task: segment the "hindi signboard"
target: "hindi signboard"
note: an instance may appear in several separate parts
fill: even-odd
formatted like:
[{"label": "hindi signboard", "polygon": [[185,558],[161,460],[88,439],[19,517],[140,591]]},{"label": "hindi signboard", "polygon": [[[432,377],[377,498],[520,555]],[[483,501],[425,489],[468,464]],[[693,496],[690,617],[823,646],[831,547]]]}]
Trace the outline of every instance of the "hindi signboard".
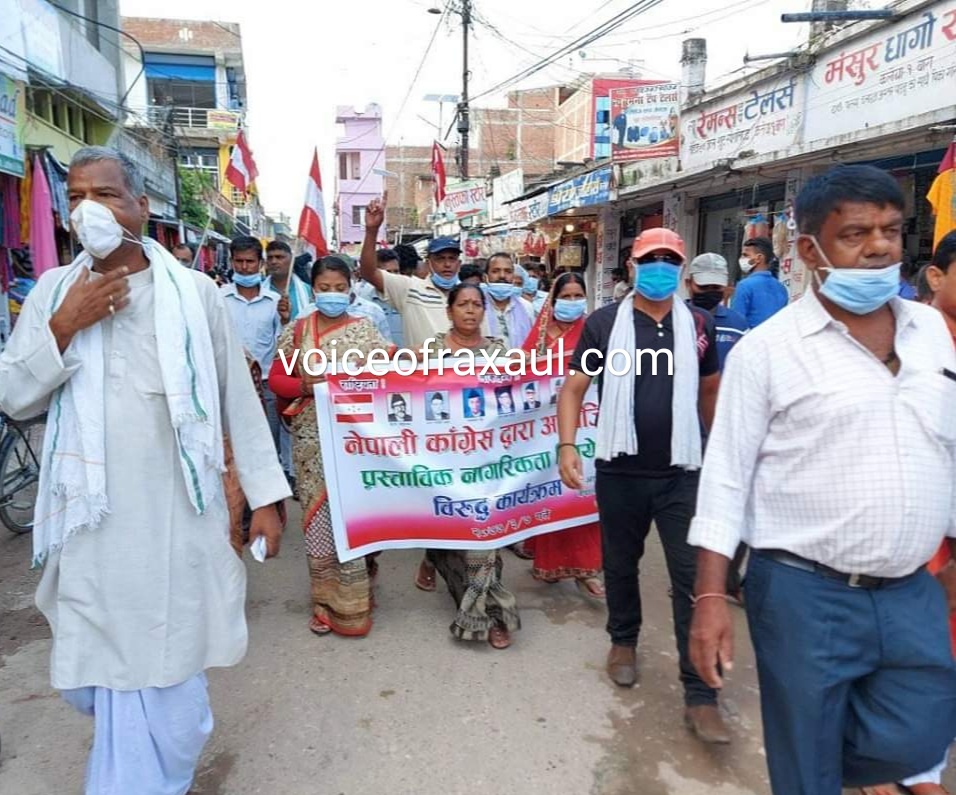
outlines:
[{"label": "hindi signboard", "polygon": [[470,181],[447,185],[444,203],[445,212],[457,219],[478,215],[487,211],[488,206],[485,183],[476,181]]},{"label": "hindi signboard", "polygon": [[536,196],[519,201],[513,202],[507,205],[508,213],[508,223],[510,228],[523,228],[539,220],[546,218],[548,214],[548,197],[545,192]]},{"label": "hindi signboard", "polygon": [[956,108],[956,1],[941,2],[863,37],[849,41],[840,49],[821,54],[811,74],[805,135],[806,143],[850,134],[867,137],[880,134],[879,127],[889,123],[905,128],[919,125],[919,115]]},{"label": "hindi signboard", "polygon": [[696,107],[682,118],[681,164],[684,170],[711,167],[717,159],[735,158],[744,153],[751,155],[766,154],[785,149],[799,142],[803,123],[803,94],[805,87],[803,76],[784,74],[758,84],[749,90]]},{"label": "hindi signboard", "polygon": [[603,204],[610,200],[612,173],[612,167],[605,167],[573,178],[550,189],[548,196],[548,215],[552,216],[573,208],[598,205]]},{"label": "hindi signboard", "polygon": [[21,178],[25,175],[25,166],[24,129],[26,116],[25,101],[25,83],[15,80],[0,72],[0,171]]},{"label": "hindi signboard", "polygon": [[679,128],[680,83],[661,82],[654,84],[649,84],[610,90],[612,126],[612,158],[614,162],[628,162],[636,160],[676,157],[679,153]]},{"label": "hindi signboard", "polygon": [[461,375],[446,362],[444,372],[418,370],[408,375],[395,369],[382,374],[334,375],[315,388],[318,424],[333,527],[339,559],[344,562],[383,549],[410,548],[474,549],[503,547],[535,535],[598,521],[593,486],[598,406],[595,386],[590,387],[582,408],[577,442],[584,466],[585,490],[569,490],[558,476],[556,398],[565,378],[560,375],[508,375],[500,360],[495,363],[498,375],[480,375],[481,368],[460,367]]}]

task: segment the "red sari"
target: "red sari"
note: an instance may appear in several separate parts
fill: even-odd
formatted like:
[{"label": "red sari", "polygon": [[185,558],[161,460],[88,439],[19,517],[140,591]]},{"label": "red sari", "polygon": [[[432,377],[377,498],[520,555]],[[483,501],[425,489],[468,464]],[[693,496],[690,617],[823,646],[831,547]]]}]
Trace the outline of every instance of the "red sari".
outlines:
[{"label": "red sari", "polygon": [[[525,550],[534,556],[532,575],[537,580],[554,581],[562,579],[576,579],[580,580],[597,577],[602,572],[602,553],[600,524],[595,522],[533,537],[524,542]],[[547,300],[521,349],[527,352],[543,356],[550,352],[556,352],[559,340],[563,340],[565,363],[569,360],[581,336],[585,321],[583,317],[571,325],[565,332],[554,338],[547,337],[547,330],[551,322],[551,303]]]}]

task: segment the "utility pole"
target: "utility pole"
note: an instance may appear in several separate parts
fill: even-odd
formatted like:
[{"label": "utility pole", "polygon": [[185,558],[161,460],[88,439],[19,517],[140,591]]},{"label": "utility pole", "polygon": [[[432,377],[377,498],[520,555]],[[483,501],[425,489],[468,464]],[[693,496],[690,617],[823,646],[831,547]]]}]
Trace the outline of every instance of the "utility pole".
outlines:
[{"label": "utility pole", "polygon": [[463,26],[463,84],[461,100],[459,104],[458,129],[461,139],[460,166],[460,173],[463,180],[468,179],[470,117],[468,88],[469,80],[469,61],[468,57],[469,35],[469,30],[471,22],[471,0],[462,0],[462,7],[461,14]]}]

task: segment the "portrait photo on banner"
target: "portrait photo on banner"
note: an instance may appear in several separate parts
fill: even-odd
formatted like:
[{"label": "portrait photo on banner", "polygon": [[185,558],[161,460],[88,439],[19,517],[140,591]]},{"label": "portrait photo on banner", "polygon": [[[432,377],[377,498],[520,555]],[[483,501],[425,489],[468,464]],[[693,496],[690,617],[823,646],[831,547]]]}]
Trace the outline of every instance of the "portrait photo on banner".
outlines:
[{"label": "portrait photo on banner", "polygon": [[526,412],[537,410],[541,408],[541,402],[539,396],[537,385],[535,382],[527,382],[523,388],[523,394],[522,409]]},{"label": "portrait photo on banner", "polygon": [[388,421],[393,424],[403,424],[412,422],[411,403],[409,393],[391,393],[387,395],[388,415]]},{"label": "portrait photo on banner", "polygon": [[477,419],[485,417],[485,396],[484,389],[477,387],[472,387],[463,391],[463,410],[465,419]]},{"label": "portrait photo on banner", "polygon": [[426,394],[426,422],[441,422],[450,420],[449,401],[449,393],[446,391],[431,391]]},{"label": "portrait photo on banner", "polygon": [[514,399],[511,385],[503,385],[495,388],[496,409],[499,416],[513,415],[516,412]]}]

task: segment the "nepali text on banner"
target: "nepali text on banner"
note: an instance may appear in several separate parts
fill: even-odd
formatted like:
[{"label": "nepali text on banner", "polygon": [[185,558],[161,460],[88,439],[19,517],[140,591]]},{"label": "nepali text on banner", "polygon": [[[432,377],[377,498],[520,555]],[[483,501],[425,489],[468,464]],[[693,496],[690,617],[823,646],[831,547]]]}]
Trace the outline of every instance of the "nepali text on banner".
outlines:
[{"label": "nepali text on banner", "polygon": [[557,396],[565,378],[533,375],[459,375],[448,369],[442,374],[418,371],[408,376],[395,372],[363,376],[333,375],[316,387],[316,406],[330,508],[339,559],[344,562],[379,550],[403,548],[488,549],[509,545],[529,537],[598,521],[593,488],[598,408],[596,388],[592,385],[585,397],[579,417],[577,444],[583,464],[585,488],[581,492],[566,488],[558,473]]}]

